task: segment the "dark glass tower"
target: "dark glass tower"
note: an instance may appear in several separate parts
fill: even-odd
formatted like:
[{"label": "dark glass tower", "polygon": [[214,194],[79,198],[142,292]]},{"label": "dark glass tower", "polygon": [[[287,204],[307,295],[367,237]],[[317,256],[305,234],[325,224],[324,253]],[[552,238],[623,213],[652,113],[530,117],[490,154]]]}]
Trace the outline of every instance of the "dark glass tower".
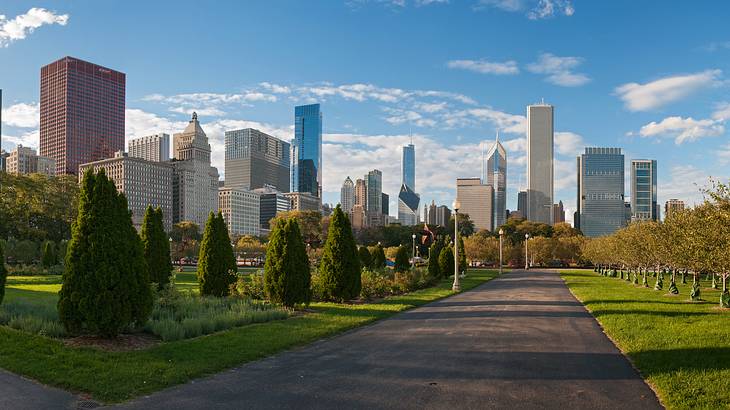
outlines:
[{"label": "dark glass tower", "polygon": [[321,198],[322,184],[322,116],[319,103],[295,107],[295,134],[292,146],[291,192],[305,192]]}]

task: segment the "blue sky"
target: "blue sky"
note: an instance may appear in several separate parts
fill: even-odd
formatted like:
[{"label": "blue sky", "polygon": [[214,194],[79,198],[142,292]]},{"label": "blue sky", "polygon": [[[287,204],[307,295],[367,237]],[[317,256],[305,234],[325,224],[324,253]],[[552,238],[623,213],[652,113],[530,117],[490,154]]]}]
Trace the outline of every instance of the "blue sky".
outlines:
[{"label": "blue sky", "polygon": [[127,73],[127,136],[134,137],[160,132],[175,133],[183,128],[192,110],[197,110],[214,149],[214,163],[223,174],[223,131],[250,126],[288,140],[293,136],[293,105],[320,101],[324,115],[324,200],[336,204],[341,183],[349,174],[353,179],[376,167],[384,172],[384,190],[391,195],[392,214],[400,181],[400,148],[412,134],[417,149],[417,190],[426,202],[452,203],[456,176],[479,176],[480,143],[493,141],[497,129],[508,152],[508,209],[516,208],[516,192],[525,182],[524,121],[525,105],[543,100],[555,106],[556,152],[556,195],[572,213],[575,203],[575,157],[586,146],[615,146],[624,148],[627,166],[631,158],[658,159],[660,202],[676,197],[692,203],[701,199],[697,187],[706,185],[708,176],[727,180],[730,154],[726,120],[730,119],[730,35],[726,30],[730,7],[726,2],[515,0],[351,0],[218,2],[204,7],[194,2],[74,1],[13,1],[0,4],[0,86],[3,90],[3,149],[12,149],[16,143],[38,146],[39,67],[68,54]]}]

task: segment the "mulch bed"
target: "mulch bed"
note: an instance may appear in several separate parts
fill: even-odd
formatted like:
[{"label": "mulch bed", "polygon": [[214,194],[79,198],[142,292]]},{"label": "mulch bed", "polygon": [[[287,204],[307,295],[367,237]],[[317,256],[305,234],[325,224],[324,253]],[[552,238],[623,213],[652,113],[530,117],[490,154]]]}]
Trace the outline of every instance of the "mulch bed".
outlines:
[{"label": "mulch bed", "polygon": [[152,335],[140,333],[141,334],[126,334],[120,335],[115,338],[104,338],[96,336],[80,336],[68,339],[64,339],[64,345],[71,347],[89,347],[110,352],[116,352],[142,350],[152,347],[161,343],[161,340]]}]

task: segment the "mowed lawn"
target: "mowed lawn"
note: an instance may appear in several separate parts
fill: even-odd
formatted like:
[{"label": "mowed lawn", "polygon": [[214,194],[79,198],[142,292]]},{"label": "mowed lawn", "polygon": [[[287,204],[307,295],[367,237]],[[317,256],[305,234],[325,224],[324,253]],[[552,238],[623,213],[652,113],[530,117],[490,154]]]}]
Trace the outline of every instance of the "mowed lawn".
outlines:
[{"label": "mowed lawn", "polygon": [[[312,313],[295,316],[286,320],[249,325],[197,338],[160,344],[149,349],[129,352],[107,352],[89,348],[73,348],[65,346],[62,341],[23,333],[0,325],[0,367],[45,383],[77,392],[90,393],[94,399],[109,403],[122,401],[229,368],[351,329],[414,307],[451,295],[451,280],[443,280],[439,285],[400,296],[394,296],[373,303],[355,304],[314,303],[311,307]],[[60,277],[9,277],[7,287],[7,299],[24,298],[39,303],[56,303],[56,293],[60,288]],[[495,271],[475,270],[462,280],[462,289],[468,290],[496,276]],[[194,272],[186,272],[177,275],[176,283],[181,287],[193,287],[195,279]]]},{"label": "mowed lawn", "polygon": [[591,312],[622,351],[627,354],[642,374],[655,389],[664,405],[672,409],[704,408],[709,409],[730,409],[730,310],[719,308],[719,291],[709,289],[709,281],[701,281],[703,302],[688,302],[691,283],[689,276],[687,285],[678,284],[680,295],[668,296],[669,277],[665,274],[664,289],[660,291],[653,291],[655,278],[648,278],[651,288],[643,288],[619,279],[604,277],[591,271],[562,271],[561,275],[573,293]]}]

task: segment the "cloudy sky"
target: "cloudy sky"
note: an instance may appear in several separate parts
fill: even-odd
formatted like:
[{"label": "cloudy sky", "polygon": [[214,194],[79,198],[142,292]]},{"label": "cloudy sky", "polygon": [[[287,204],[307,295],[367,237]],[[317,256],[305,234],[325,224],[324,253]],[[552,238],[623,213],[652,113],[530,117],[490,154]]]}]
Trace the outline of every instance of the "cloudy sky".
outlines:
[{"label": "cloudy sky", "polygon": [[389,0],[218,2],[206,8],[193,2],[12,1],[0,4],[0,88],[4,89],[2,147],[8,151],[17,144],[38,147],[39,68],[67,54],[127,73],[127,138],[162,132],[172,134],[183,129],[192,111],[196,110],[213,146],[214,163],[224,175],[223,131],[251,126],[289,141],[293,135],[293,106],[318,101],[324,113],[324,201],[338,203],[340,185],[347,175],[355,179],[375,167],[384,173],[384,190],[391,195],[391,213],[396,213],[395,199],[400,182],[401,147],[412,137],[417,149],[417,190],[426,202],[451,204],[456,177],[479,176],[480,146],[492,144],[497,130],[508,152],[508,208],[515,209],[517,192],[525,183],[525,105],[543,100],[555,106],[555,198],[563,200],[571,215],[575,205],[575,157],[587,146],[623,147],[627,166],[632,158],[658,159],[660,202],[673,197],[696,203],[709,177],[725,179],[730,175],[730,145],[726,128],[730,113],[730,35],[726,29],[730,8],[726,2],[518,0]]}]

